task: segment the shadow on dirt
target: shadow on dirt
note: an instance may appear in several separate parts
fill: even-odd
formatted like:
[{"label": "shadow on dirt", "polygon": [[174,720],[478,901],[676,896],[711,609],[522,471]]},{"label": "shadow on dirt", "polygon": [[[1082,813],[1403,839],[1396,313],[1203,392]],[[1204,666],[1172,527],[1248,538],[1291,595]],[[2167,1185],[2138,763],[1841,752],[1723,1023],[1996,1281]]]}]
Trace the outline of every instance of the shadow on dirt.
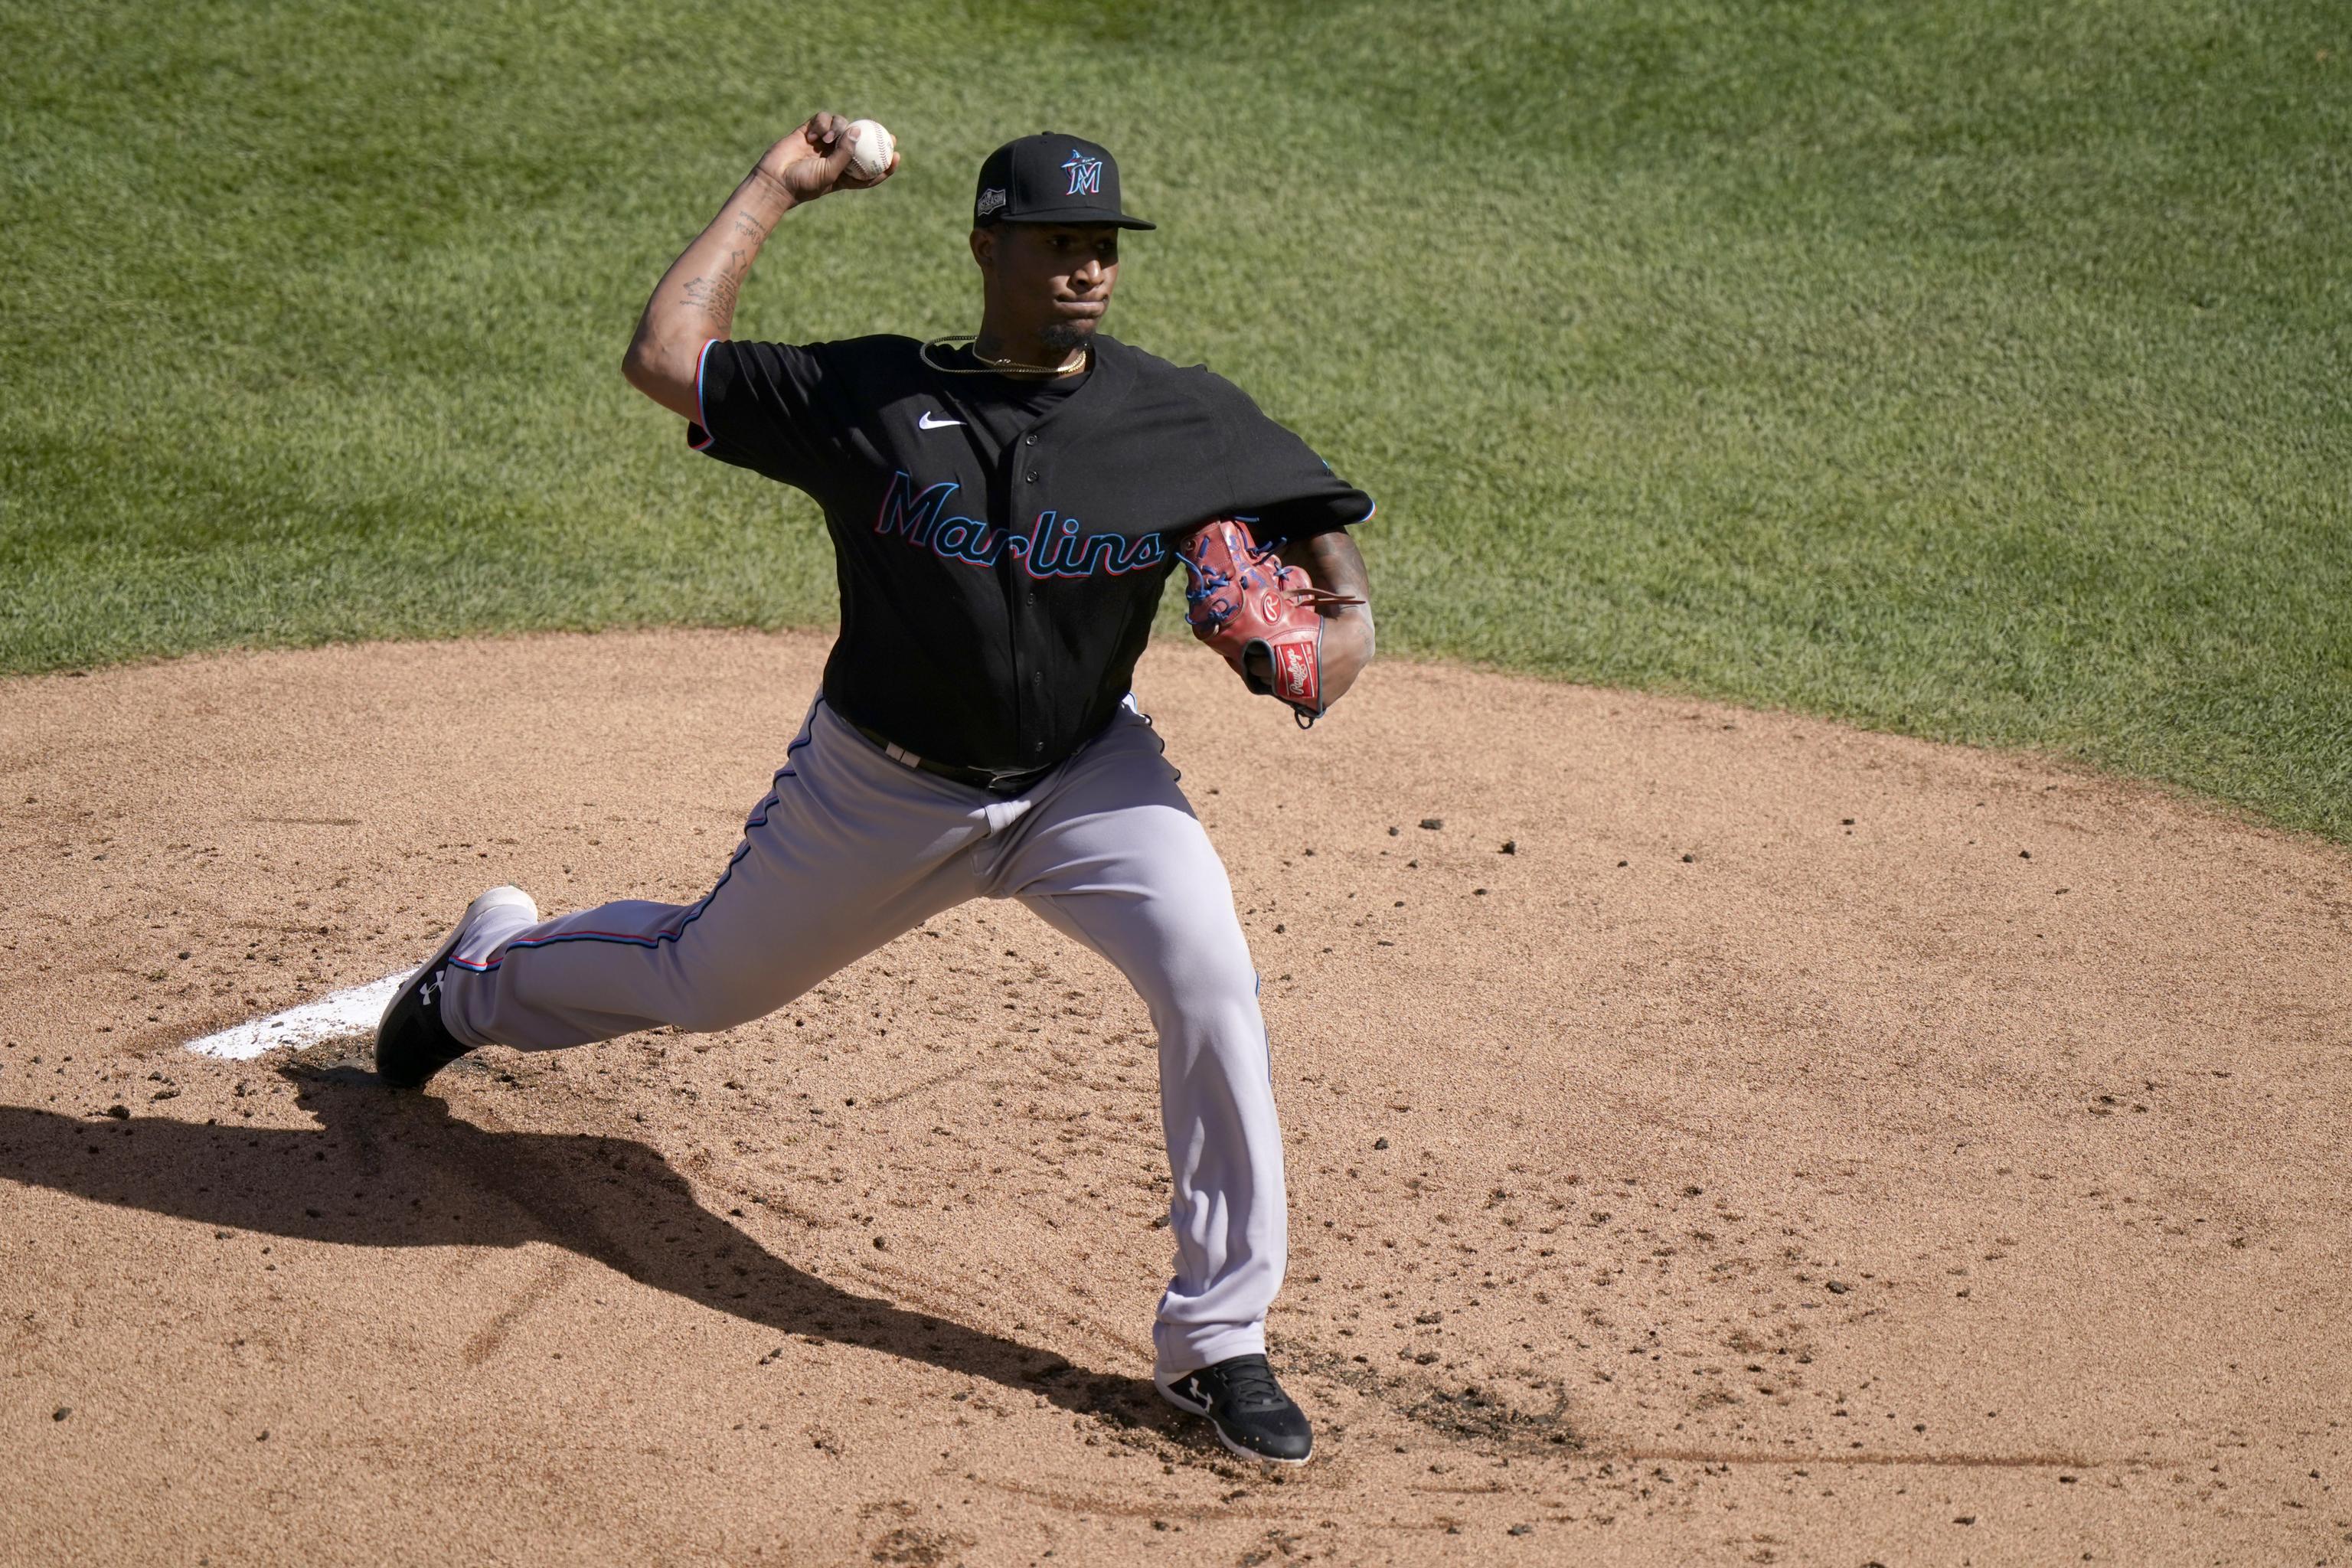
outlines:
[{"label": "shadow on dirt", "polygon": [[646,1285],[784,1333],[870,1348],[1042,1395],[1063,1409],[1157,1433],[1182,1449],[1215,1449],[1142,1380],[1082,1369],[1055,1353],[846,1290],[782,1261],[737,1227],[704,1208],[659,1152],[632,1139],[487,1131],[450,1117],[440,1099],[393,1092],[362,1069],[290,1068],[282,1072],[319,1126],[316,1131],[215,1125],[161,1119],[89,1120],[20,1106],[0,1106],[0,1175],[103,1202],[233,1229],[360,1247],[558,1245]]}]

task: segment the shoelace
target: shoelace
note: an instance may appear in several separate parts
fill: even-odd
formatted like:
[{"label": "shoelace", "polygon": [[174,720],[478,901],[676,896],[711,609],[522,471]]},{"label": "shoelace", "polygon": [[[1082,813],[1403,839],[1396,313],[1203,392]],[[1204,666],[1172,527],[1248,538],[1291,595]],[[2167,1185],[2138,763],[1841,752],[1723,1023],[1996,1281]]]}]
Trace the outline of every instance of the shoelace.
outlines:
[{"label": "shoelace", "polygon": [[1231,1405],[1237,1408],[1258,1408],[1286,1405],[1288,1401],[1269,1366],[1263,1359],[1245,1362],[1228,1370],[1225,1375]]}]

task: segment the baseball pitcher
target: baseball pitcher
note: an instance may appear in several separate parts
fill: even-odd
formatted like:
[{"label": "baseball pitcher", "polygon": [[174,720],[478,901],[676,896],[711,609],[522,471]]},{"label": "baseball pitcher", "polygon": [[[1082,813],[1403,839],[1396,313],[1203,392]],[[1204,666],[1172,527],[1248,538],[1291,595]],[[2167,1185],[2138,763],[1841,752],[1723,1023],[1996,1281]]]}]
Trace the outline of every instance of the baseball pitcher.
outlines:
[{"label": "baseball pitcher", "polygon": [[1117,163],[1096,142],[1055,132],[1012,141],[982,162],[971,210],[970,247],[982,288],[977,335],[951,341],[887,335],[793,345],[732,336],[739,287],[776,227],[804,203],[882,184],[900,165],[852,165],[859,132],[821,112],[770,150],[655,288],[623,363],[630,384],[684,420],[691,449],[808,493],[822,508],[837,561],[841,625],[818,694],[713,889],[690,905],[627,900],[545,921],[520,889],[486,891],[388,1005],[376,1041],[380,1075],[410,1089],[479,1046],[557,1049],[659,1026],[713,1032],[760,1017],[928,918],[978,896],[1015,900],[1118,968],[1148,1005],[1157,1034],[1175,1270],[1157,1306],[1155,1382],[1171,1403],[1208,1419],[1223,1445],[1242,1457],[1298,1464],[1311,1454],[1311,1426],[1268,1367],[1265,1319],[1284,1275],[1286,1231],[1283,1159],[1255,976],[1223,868],[1129,689],[1168,575],[1184,566],[1192,625],[1251,685],[1311,721],[1349,689],[1374,650],[1365,567],[1347,529],[1370,517],[1373,505],[1223,378],[1162,361],[1100,331],[1118,276],[1123,234],[1154,226],[1124,210]]}]

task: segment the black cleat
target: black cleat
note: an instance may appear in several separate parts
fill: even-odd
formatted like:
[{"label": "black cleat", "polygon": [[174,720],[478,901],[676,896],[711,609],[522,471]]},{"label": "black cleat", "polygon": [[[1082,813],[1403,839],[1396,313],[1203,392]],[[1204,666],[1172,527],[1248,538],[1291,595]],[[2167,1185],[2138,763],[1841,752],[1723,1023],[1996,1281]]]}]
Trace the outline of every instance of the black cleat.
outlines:
[{"label": "black cleat", "polygon": [[493,908],[519,906],[536,921],[536,903],[518,888],[494,888],[474,900],[443,944],[396,990],[380,1021],[376,1037],[375,1059],[378,1077],[392,1088],[419,1089],[444,1067],[472,1050],[449,1033],[441,1021],[439,1004],[445,971],[450,957],[481,912]]},{"label": "black cleat", "polygon": [[1156,1384],[1163,1397],[1179,1408],[1207,1418],[1224,1448],[1245,1458],[1291,1464],[1305,1464],[1312,1451],[1312,1430],[1307,1415],[1279,1385],[1264,1354],[1252,1353],[1229,1358],[1208,1367]]}]

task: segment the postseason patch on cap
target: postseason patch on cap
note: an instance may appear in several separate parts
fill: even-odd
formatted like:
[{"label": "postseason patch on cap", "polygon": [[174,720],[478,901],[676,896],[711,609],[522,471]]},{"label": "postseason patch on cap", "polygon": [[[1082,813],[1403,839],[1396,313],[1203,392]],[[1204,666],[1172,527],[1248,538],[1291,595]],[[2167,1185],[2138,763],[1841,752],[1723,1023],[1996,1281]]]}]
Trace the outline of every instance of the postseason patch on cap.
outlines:
[{"label": "postseason patch on cap", "polygon": [[976,216],[983,218],[1003,207],[1006,203],[1006,192],[1001,188],[989,188],[981,193],[976,205]]}]

